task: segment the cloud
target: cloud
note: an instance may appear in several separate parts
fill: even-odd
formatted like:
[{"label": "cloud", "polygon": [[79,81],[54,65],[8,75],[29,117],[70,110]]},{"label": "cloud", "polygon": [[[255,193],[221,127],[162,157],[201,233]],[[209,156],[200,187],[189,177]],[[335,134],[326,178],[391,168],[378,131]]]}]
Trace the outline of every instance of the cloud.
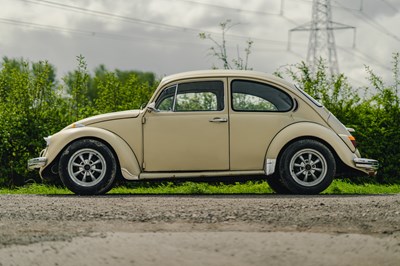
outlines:
[{"label": "cloud", "polygon": [[[239,44],[239,50],[243,49],[248,38],[253,38],[254,44],[249,64],[256,70],[272,72],[282,65],[303,61],[306,56],[309,32],[292,34],[292,51],[287,51],[288,31],[296,26],[311,21],[311,0],[284,0],[283,16],[281,12],[281,0],[230,0],[138,0],[134,1],[122,0],[71,0],[67,1],[51,0],[62,5],[72,5],[82,9],[76,10],[60,6],[49,6],[43,2],[36,4],[30,3],[35,1],[3,0],[5,6],[0,11],[0,50],[2,56],[23,57],[35,60],[47,59],[56,66],[60,75],[72,70],[76,66],[75,56],[81,54],[85,56],[90,70],[103,62],[108,68],[131,69],[154,71],[160,76],[182,71],[209,68],[218,61],[206,54],[212,43],[198,38],[198,30],[210,32],[218,39],[220,30],[219,23],[228,19],[239,24],[229,30],[227,38],[229,50],[234,57]],[[356,48],[352,48],[353,35],[351,31],[335,31],[340,66],[342,71],[351,75],[354,80],[359,80],[365,64],[370,65],[385,77],[389,78],[391,74],[388,68],[392,53],[398,51],[399,43],[394,36],[400,36],[400,11],[400,2],[392,0],[364,0],[362,12],[358,1],[333,0],[333,20],[357,27]],[[41,29],[36,26],[6,24],[2,18],[49,26]],[[87,12],[84,10],[98,10],[105,14]]]}]

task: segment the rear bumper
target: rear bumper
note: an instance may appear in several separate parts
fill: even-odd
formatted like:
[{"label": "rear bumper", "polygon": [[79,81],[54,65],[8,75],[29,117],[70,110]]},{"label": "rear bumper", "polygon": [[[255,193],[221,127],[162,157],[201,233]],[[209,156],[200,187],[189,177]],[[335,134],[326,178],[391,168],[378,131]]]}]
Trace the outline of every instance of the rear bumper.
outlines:
[{"label": "rear bumper", "polygon": [[369,175],[373,176],[377,174],[377,171],[379,167],[379,163],[377,160],[364,158],[354,158],[353,160],[355,164],[356,167],[368,172]]},{"label": "rear bumper", "polygon": [[39,157],[35,158],[28,160],[28,169],[35,169],[40,168],[46,165],[47,161],[47,158],[45,157]]}]

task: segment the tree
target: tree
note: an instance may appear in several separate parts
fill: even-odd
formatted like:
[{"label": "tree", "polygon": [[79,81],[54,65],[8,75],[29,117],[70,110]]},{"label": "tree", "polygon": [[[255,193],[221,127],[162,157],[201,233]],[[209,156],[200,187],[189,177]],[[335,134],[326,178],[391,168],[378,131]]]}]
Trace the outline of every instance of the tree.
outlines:
[{"label": "tree", "polygon": [[[204,32],[200,33],[199,34],[200,39],[206,40],[210,40],[214,45],[210,47],[210,52],[211,56],[215,57],[222,62],[224,70],[225,69],[252,70],[248,66],[249,55],[251,54],[251,48],[254,42],[250,40],[246,41],[247,46],[244,50],[245,54],[245,58],[244,59],[240,56],[239,47],[237,44],[237,56],[230,61],[227,49],[226,33],[233,27],[238,24],[232,24],[229,19],[224,22],[221,22],[220,25],[222,33],[221,41],[220,43],[209,34]],[[213,69],[218,68],[213,65]]]},{"label": "tree", "polygon": [[[100,76],[96,76],[94,79],[98,96],[94,101],[97,112],[102,113],[126,110],[133,109],[137,109],[148,102],[154,90],[154,85],[150,86],[148,82],[141,81],[139,76],[133,72],[124,72],[123,78],[117,74],[123,73],[117,70],[114,72],[105,72]],[[129,73],[129,75],[125,74]]]},{"label": "tree", "polygon": [[[28,171],[26,165],[27,160],[38,156],[44,145],[43,137],[53,134],[72,122],[88,116],[100,113],[139,108],[141,104],[147,103],[157,84],[152,73],[146,73],[139,78],[136,74],[123,75],[129,71],[118,72],[124,77],[119,77],[117,73],[108,71],[103,67],[102,76],[98,74],[96,78],[99,84],[96,89],[100,88],[99,95],[91,98],[89,90],[93,84],[93,79],[87,70],[86,63],[83,56],[77,56],[78,66],[76,70],[64,77],[65,84],[61,84],[56,80],[55,68],[46,61],[32,62],[22,59],[14,59],[4,58],[0,65],[0,186],[9,185],[7,186],[21,185],[33,181],[41,182],[37,171]],[[141,82],[147,78],[151,83],[151,87],[148,82]]]},{"label": "tree", "polygon": [[66,92],[70,95],[69,102],[69,109],[68,114],[72,122],[83,118],[87,116],[92,114],[92,103],[93,99],[90,98],[89,93],[90,75],[87,69],[87,64],[84,57],[80,55],[76,57],[78,64],[77,68],[73,72],[68,74],[63,80],[66,86]]},{"label": "tree", "polygon": [[366,71],[369,76],[370,88],[367,87],[363,97],[360,96],[360,92],[351,87],[346,78],[343,74],[329,77],[326,72],[327,67],[322,60],[319,61],[316,75],[312,75],[308,66],[303,62],[290,66],[286,66],[275,73],[279,77],[287,76],[295,83],[312,96],[317,99],[341,121],[345,125],[356,129],[354,134],[359,144],[358,148],[361,152],[363,157],[377,159],[380,164],[378,175],[374,180],[379,182],[400,183],[400,98],[398,89],[400,85],[400,75],[399,66],[400,56],[398,52],[393,55],[393,84],[388,85],[368,67],[366,65]]},{"label": "tree", "polygon": [[316,72],[313,76],[308,65],[304,62],[293,65],[285,66],[279,69],[274,73],[276,76],[290,80],[299,86],[305,91],[320,102],[344,123],[348,124],[355,120],[354,117],[358,115],[355,107],[362,101],[357,91],[352,88],[347,79],[343,74],[341,74],[334,76],[329,76],[327,67],[324,60],[320,59],[317,64]]},{"label": "tree", "polygon": [[38,179],[37,173],[28,173],[26,166],[26,161],[34,155],[37,155],[43,147],[43,137],[59,129],[59,116],[62,112],[57,111],[63,106],[62,99],[59,98],[59,90],[54,79],[55,75],[54,67],[45,61],[40,61],[35,63],[31,63],[22,59],[18,60],[4,58],[1,66],[0,75],[0,94],[0,158],[1,162],[0,177],[0,183],[18,184],[22,184],[30,179]]}]

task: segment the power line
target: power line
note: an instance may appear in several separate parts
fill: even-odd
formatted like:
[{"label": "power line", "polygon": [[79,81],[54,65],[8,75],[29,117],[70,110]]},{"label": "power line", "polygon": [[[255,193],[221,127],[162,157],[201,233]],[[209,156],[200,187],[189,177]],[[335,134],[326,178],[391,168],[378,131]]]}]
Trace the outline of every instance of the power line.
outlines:
[{"label": "power line", "polygon": [[[337,48],[346,53],[357,57],[360,59],[365,60],[369,62],[373,62],[377,65],[386,70],[392,71],[391,70],[391,69],[377,60],[371,56],[361,51],[353,46],[351,49],[337,45],[336,46]],[[360,10],[347,7],[344,6],[339,3],[336,3],[340,5],[341,6],[332,5],[330,6],[337,8],[345,10],[352,12],[360,12]],[[309,4],[313,2],[312,0],[295,0],[297,1],[301,1]],[[369,22],[362,18],[363,17],[357,16],[361,19],[367,23],[370,24]],[[385,0],[380,0],[382,1],[387,3],[387,1]],[[299,56],[299,53],[295,55]],[[291,49],[290,52],[292,52]],[[306,30],[308,29],[303,29]]]},{"label": "power line", "polygon": [[42,5],[51,7],[55,7],[63,10],[72,11],[80,13],[84,13],[93,15],[97,15],[105,17],[112,18],[120,20],[127,22],[131,22],[135,23],[146,24],[158,27],[167,28],[182,31],[190,31],[199,32],[200,30],[195,28],[185,27],[178,26],[165,23],[157,22],[130,17],[116,14],[108,12],[90,9],[77,6],[60,3],[51,1],[43,0],[18,0],[20,1],[38,5]]},{"label": "power line", "polygon": [[391,32],[385,27],[380,24],[372,19],[371,16],[367,15],[366,13],[362,12],[361,14],[372,22],[372,23],[378,31],[383,31],[387,36],[391,37],[397,41],[399,41],[400,43],[400,37],[396,35]]},{"label": "power line", "polygon": [[[137,24],[135,23],[145,24],[160,28],[166,28],[183,32],[190,32],[197,33],[204,32],[204,30],[196,28],[178,26],[165,23],[157,22],[130,17],[112,13],[108,12],[90,9],[76,6],[59,3],[51,1],[43,0],[18,0],[20,1],[38,5],[42,5],[54,8],[70,11],[87,14],[100,16],[115,19],[126,22]],[[287,45],[285,41],[272,40],[261,38],[249,36],[244,36],[232,34],[227,34],[228,38],[229,37],[244,39],[248,39],[265,42],[278,45]],[[219,33],[210,31],[206,31],[207,33],[214,34],[221,34]]]},{"label": "power line", "polygon": [[375,21],[372,17],[368,15],[364,12],[360,10],[356,10],[347,8],[343,5],[336,1],[335,0],[336,4],[337,4],[345,10],[351,13],[356,16],[363,21],[376,29],[380,32],[390,37],[399,42],[400,42],[400,37],[395,34],[394,34],[391,32],[384,26]]},{"label": "power line", "polygon": [[[182,42],[181,40],[161,39],[150,38],[146,36],[144,36],[134,35],[136,36],[107,33],[89,30],[70,28],[56,26],[36,23],[0,17],[0,23],[10,25],[24,27],[53,32],[62,32],[87,35],[87,36],[92,37],[102,38],[114,40],[129,41],[134,41],[138,39],[144,39],[153,41],[156,43],[165,44],[165,42],[169,42],[179,44],[186,44],[195,45],[203,42]],[[285,52],[285,49],[258,49],[256,50],[273,51],[280,51]],[[232,46],[231,48],[236,48]],[[204,46],[205,44],[201,45]]]},{"label": "power line", "polygon": [[177,1],[184,2],[186,3],[200,5],[212,7],[214,8],[225,9],[241,13],[250,13],[260,15],[265,15],[280,16],[282,15],[282,11],[281,11],[278,13],[268,12],[257,10],[251,10],[239,8],[224,6],[211,3],[208,3],[190,0],[174,0]]},{"label": "power line", "polygon": [[[30,4],[41,5],[53,8],[95,16],[107,18],[135,24],[143,24],[158,28],[173,30],[187,33],[188,32],[198,33],[206,31],[200,29],[174,25],[131,17],[122,15],[99,10],[95,10],[74,5],[62,4],[62,3],[46,0],[18,0]],[[51,31],[59,31],[77,34],[83,34],[94,37],[116,40],[130,41],[138,38],[150,40],[155,40],[154,44],[162,43],[165,44],[165,42],[182,44],[184,42],[177,40],[176,41],[169,39],[153,39],[143,36],[131,36],[99,32],[95,31],[79,29],[66,28],[50,25],[46,25],[12,19],[0,18],[0,23]],[[175,0],[189,3],[190,4],[196,4],[208,6],[216,8],[222,8],[233,11],[270,16],[280,16],[296,25],[297,23],[283,15],[267,12],[243,9],[237,9],[233,7],[226,7],[221,5],[209,4],[195,0]],[[374,21],[359,10],[346,7],[338,3],[339,6],[333,4],[332,7],[343,9],[354,14],[360,19],[372,26],[378,29],[379,26],[384,28],[379,31],[385,34],[389,34],[382,31],[387,30],[385,27],[375,22],[377,25],[373,26]],[[286,41],[269,40],[263,38],[249,37],[238,35],[230,34],[226,36],[230,38],[251,39],[257,41],[269,43],[275,45],[287,45]],[[378,65],[387,69],[389,68],[385,67],[370,56],[369,61],[374,61]],[[366,58],[369,56],[359,51],[356,52],[361,53],[357,56],[360,57]],[[309,3],[313,2],[309,0],[295,0]],[[219,35],[221,33],[207,31],[207,33],[215,34]],[[201,42],[194,42],[189,45],[198,44]],[[380,0],[387,4],[389,3],[385,0]],[[283,11],[283,6],[281,6],[281,11]],[[399,36],[394,35],[396,39]],[[282,2],[288,0],[281,0]],[[303,44],[297,43],[295,43],[301,45]],[[295,55],[300,57],[298,54]],[[291,50],[290,52],[294,54]]]},{"label": "power line", "polygon": [[[360,10],[358,9],[351,8],[347,7],[341,6],[332,5],[331,3],[331,7],[334,8],[344,9],[358,11]],[[312,4],[313,2],[313,0],[290,0],[288,1],[297,2],[303,2],[308,4]]]},{"label": "power line", "polygon": [[[362,10],[362,6],[358,9],[347,7],[335,0],[333,1],[337,4],[335,5],[331,5],[331,7],[341,9],[353,14],[354,15],[363,21],[376,29],[380,32],[394,39],[395,40],[400,42],[400,38],[398,35],[394,34],[391,32],[385,27],[377,22],[370,16],[364,12]],[[397,12],[399,11],[398,9],[386,0],[380,0]],[[312,3],[312,0],[297,0],[295,1],[300,1],[308,3]]]},{"label": "power line", "polygon": [[[120,34],[108,33],[83,29],[70,28],[51,25],[35,23],[31,22],[7,18],[0,17],[0,23],[10,25],[28,28],[47,31],[60,33],[61,32],[86,35],[90,37],[106,39],[121,41],[137,41],[138,39],[142,39],[152,41],[152,44],[160,45],[165,46],[166,43],[178,44],[180,45],[184,44],[191,45],[196,45],[205,46],[206,44],[202,42],[189,42],[176,39],[159,39],[141,35],[124,35]],[[175,47],[179,47],[176,44]],[[231,48],[236,48],[232,46]]]},{"label": "power line", "polygon": [[279,0],[281,1],[281,5],[279,13],[268,12],[257,10],[251,10],[239,8],[224,6],[215,4],[196,1],[190,0],[174,0],[177,1],[184,2],[186,3],[200,5],[216,8],[229,10],[241,13],[250,13],[258,15],[275,16],[281,17],[291,23],[295,25],[298,25],[295,21],[289,18],[284,15],[284,0]]},{"label": "power line", "polygon": [[100,37],[98,36],[106,37],[110,37],[117,38],[126,37],[126,36],[111,34],[106,34],[93,31],[77,29],[68,28],[51,25],[40,24],[31,22],[17,20],[13,19],[5,18],[0,18],[0,23],[31,28],[32,28],[57,32],[76,33]]},{"label": "power line", "polygon": [[[136,41],[139,39],[143,39],[152,41],[152,44],[160,45],[165,46],[166,43],[171,43],[180,44],[185,43],[189,45],[199,45],[201,42],[187,42],[178,40],[150,38],[146,36],[144,36],[134,35],[136,36],[107,33],[95,31],[79,29],[62,27],[51,25],[41,24],[30,22],[18,20],[7,18],[0,18],[0,23],[4,24],[41,30],[53,32],[58,32],[56,33],[62,32],[76,34],[82,34],[91,37],[106,39],[122,41]],[[177,45],[174,46],[177,47]]]},{"label": "power line", "polygon": [[[311,73],[314,74],[316,73],[319,60],[322,58],[327,61],[329,70],[331,75],[335,75],[339,73],[339,67],[333,30],[354,29],[354,37],[355,35],[355,27],[332,21],[332,13],[330,0],[314,0],[312,7],[312,20],[308,23],[289,30],[289,44],[288,49],[290,50],[291,33],[298,31],[309,31],[310,33],[307,56],[307,63],[309,64]],[[355,42],[355,37],[353,39]]]},{"label": "power line", "polygon": [[399,12],[399,9],[394,6],[394,5],[390,3],[386,0],[380,0],[383,2],[393,10],[397,12]]},{"label": "power line", "polygon": [[362,52],[358,49],[354,48],[350,49],[345,47],[337,46],[340,50],[344,52],[357,57],[363,60],[370,62],[374,62],[374,64],[379,66],[384,69],[387,70],[391,71],[391,69],[377,60],[367,54]]},{"label": "power line", "polygon": [[[344,52],[353,56],[355,56],[362,60],[371,61],[372,61],[376,64],[375,65],[380,67],[385,70],[391,71],[391,69],[385,65],[383,65],[383,64],[372,57],[364,53],[357,49],[353,48],[351,49],[343,47],[337,46],[337,48]],[[352,78],[348,75],[347,74],[347,78],[351,79],[352,81],[357,83],[365,87],[368,87],[368,84],[359,80]],[[364,64],[364,66],[367,66],[367,64]]]},{"label": "power line", "polygon": [[[359,10],[346,7],[338,2],[339,1],[334,0],[338,6],[335,6],[351,13],[363,21],[376,29],[380,32],[392,38],[397,41],[400,41],[400,37],[390,32],[387,28],[382,25],[378,23],[371,17],[369,15],[362,11],[362,8]],[[366,60],[370,61],[374,61],[375,63],[376,64],[387,70],[391,71],[391,69],[383,65],[372,57],[362,52],[355,48],[354,43],[353,46],[353,50],[354,50],[353,54],[357,56],[356,52],[357,54],[358,52],[358,57],[362,57]],[[301,26],[296,28],[298,30],[307,30],[309,29],[306,27],[302,27],[306,29],[303,29]],[[303,1],[310,2],[307,0],[301,0]],[[340,49],[348,52],[342,48]],[[380,1],[384,1],[386,0],[382,0]]]}]

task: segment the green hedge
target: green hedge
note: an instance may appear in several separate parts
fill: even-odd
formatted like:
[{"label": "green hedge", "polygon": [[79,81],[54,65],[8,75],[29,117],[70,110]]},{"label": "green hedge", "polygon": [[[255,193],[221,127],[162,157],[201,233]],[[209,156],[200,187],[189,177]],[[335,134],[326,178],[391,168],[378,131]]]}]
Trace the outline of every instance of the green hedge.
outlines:
[{"label": "green hedge", "polygon": [[356,130],[354,134],[359,145],[359,149],[363,157],[376,159],[379,160],[381,166],[378,172],[378,176],[373,180],[382,183],[400,183],[400,101],[399,94],[400,84],[399,61],[399,53],[394,53],[392,64],[393,79],[388,85],[368,67],[366,67],[367,79],[370,85],[363,88],[353,88],[343,74],[337,76],[329,77],[324,62],[320,59],[318,70],[316,74],[312,75],[304,62],[293,66],[287,66],[274,74],[294,80],[294,82],[299,84],[311,95],[317,99],[339,119],[343,124]]},{"label": "green hedge", "polygon": [[[50,135],[76,120],[93,115],[108,112],[139,108],[148,101],[158,83],[153,73],[114,70],[110,72],[102,65],[95,69],[94,74],[89,73],[83,56],[77,56],[77,69],[65,75],[60,81],[56,79],[54,67],[45,61],[31,62],[21,59],[13,59],[3,58],[0,70],[0,157],[1,161],[0,176],[0,186],[22,185],[33,180],[40,182],[37,171],[29,172],[26,167],[27,160],[38,155],[44,144],[43,137]],[[304,63],[284,68],[276,74],[293,80],[313,96],[318,99],[347,126],[356,128],[355,134],[363,156],[378,159],[383,165],[374,181],[390,183],[400,183],[400,105],[398,88],[400,84],[398,64],[400,55],[396,53],[393,57],[393,84],[387,85],[367,67],[366,72],[371,85],[361,91],[351,87],[344,75],[329,77],[322,62],[316,75],[312,75]]]},{"label": "green hedge", "polygon": [[75,71],[68,73],[61,82],[55,79],[55,68],[47,62],[43,61],[37,62],[31,62],[21,59],[13,59],[3,58],[0,73],[0,156],[1,160],[0,177],[0,186],[8,186],[21,185],[31,181],[41,182],[37,171],[27,171],[27,159],[38,156],[45,143],[43,137],[53,134],[71,123],[85,117],[107,112],[139,108],[143,103],[147,103],[157,84],[154,74],[130,71],[109,71],[103,66],[96,68],[94,77],[87,70],[85,61],[82,56],[77,56],[78,65]]}]

